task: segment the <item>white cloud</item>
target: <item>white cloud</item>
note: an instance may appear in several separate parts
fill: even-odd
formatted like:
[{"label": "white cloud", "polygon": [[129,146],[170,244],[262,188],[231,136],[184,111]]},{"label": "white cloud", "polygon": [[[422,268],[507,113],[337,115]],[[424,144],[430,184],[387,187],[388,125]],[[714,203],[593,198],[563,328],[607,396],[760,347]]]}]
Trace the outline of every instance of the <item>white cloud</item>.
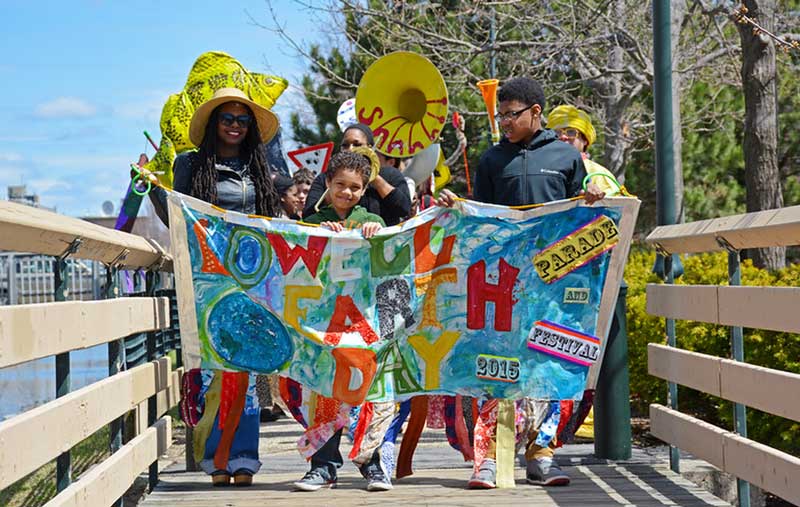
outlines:
[{"label": "white cloud", "polygon": [[[128,174],[130,163],[135,162],[137,158],[115,155],[97,154],[63,155],[37,154],[31,157],[33,162],[38,165],[49,166],[65,174],[71,174],[76,170],[82,171],[91,170],[99,170],[103,172],[110,171],[120,171],[124,174]],[[96,178],[98,174],[92,174],[91,177]]]},{"label": "white cloud", "polygon": [[8,185],[19,184],[21,180],[19,176],[25,174],[25,168],[13,164],[11,165],[6,165],[0,164],[0,192],[3,193],[5,192],[4,186]]},{"label": "white cloud", "polygon": [[97,111],[97,107],[82,99],[74,97],[59,97],[51,101],[38,105],[35,110],[35,115],[42,118],[82,118],[94,116]]},{"label": "white cloud", "polygon": [[23,136],[11,135],[7,135],[3,136],[0,136],[0,143],[21,143],[34,142],[38,143],[47,141],[50,139],[46,136],[32,135],[28,136],[24,135]]},{"label": "white cloud", "polygon": [[47,193],[56,190],[62,190],[60,189],[69,190],[73,186],[61,179],[45,178],[39,179],[31,179],[26,182],[32,190],[41,193]]},{"label": "white cloud", "polygon": [[0,162],[18,162],[22,161],[22,157],[19,153],[9,152],[0,152]]},{"label": "white cloud", "polygon": [[142,93],[143,97],[130,102],[121,102],[114,105],[113,110],[114,114],[120,118],[132,120],[143,121],[150,123],[158,124],[163,107],[171,92],[151,92],[149,93]]}]

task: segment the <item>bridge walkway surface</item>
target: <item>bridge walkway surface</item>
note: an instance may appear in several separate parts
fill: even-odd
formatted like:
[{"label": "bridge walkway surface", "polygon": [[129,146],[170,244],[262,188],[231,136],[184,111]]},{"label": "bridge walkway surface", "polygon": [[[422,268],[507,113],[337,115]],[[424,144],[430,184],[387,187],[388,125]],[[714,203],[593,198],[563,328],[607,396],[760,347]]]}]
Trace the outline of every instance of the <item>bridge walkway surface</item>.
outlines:
[{"label": "bridge walkway surface", "polygon": [[[307,464],[294,448],[302,428],[292,420],[282,419],[261,425],[261,454],[263,465],[250,488],[213,488],[208,476],[201,472],[187,472],[182,457],[170,464],[160,473],[158,486],[139,504],[144,507],[246,507],[316,505],[443,505],[552,506],[600,507],[625,505],[644,506],[726,506],[730,505],[671,471],[663,451],[635,448],[631,460],[612,462],[594,458],[592,444],[575,444],[562,447],[557,454],[557,461],[573,480],[569,486],[548,488],[527,485],[524,468],[519,462],[515,470],[517,488],[488,490],[466,490],[466,483],[471,471],[471,463],[465,463],[459,454],[448,446],[443,431],[426,429],[421,438],[414,459],[414,475],[394,481],[394,489],[387,492],[368,492],[358,471],[347,459],[340,472],[337,488],[310,493],[293,491],[291,485],[307,471]],[[342,454],[346,457],[351,445],[343,437]]]}]

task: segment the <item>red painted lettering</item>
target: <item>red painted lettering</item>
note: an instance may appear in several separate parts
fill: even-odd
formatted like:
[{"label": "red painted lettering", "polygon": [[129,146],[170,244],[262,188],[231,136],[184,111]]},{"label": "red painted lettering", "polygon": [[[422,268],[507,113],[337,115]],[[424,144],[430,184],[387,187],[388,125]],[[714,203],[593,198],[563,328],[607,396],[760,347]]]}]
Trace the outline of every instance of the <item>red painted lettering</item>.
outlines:
[{"label": "red painted lettering", "polygon": [[495,310],[494,329],[498,331],[511,331],[512,308],[516,302],[512,296],[512,291],[520,269],[510,265],[503,259],[499,260],[499,280],[496,285],[487,283],[485,277],[486,268],[485,261],[481,260],[468,268],[467,273],[467,328],[472,329],[483,329],[485,325],[485,304],[489,301],[493,301]]},{"label": "red painted lettering", "polygon": [[[358,309],[350,296],[337,296],[334,311],[324,339],[324,343],[332,345],[337,345],[340,341],[343,333],[347,333],[354,332],[359,333],[367,344],[371,344],[379,340],[378,336],[366,320]],[[348,326],[347,320],[351,321]]]},{"label": "red painted lettering", "polygon": [[313,277],[316,278],[317,269],[328,240],[328,238],[324,237],[309,236],[307,248],[297,245],[290,247],[282,235],[275,233],[267,233],[267,237],[275,252],[281,267],[284,275],[288,274],[299,258],[302,258],[303,262]]},{"label": "red painted lettering", "polygon": [[430,271],[437,267],[450,263],[453,248],[456,236],[452,235],[443,238],[441,248],[438,254],[434,255],[430,248],[430,234],[434,222],[430,221],[416,228],[414,238],[415,260],[415,269],[416,273],[425,273]]}]

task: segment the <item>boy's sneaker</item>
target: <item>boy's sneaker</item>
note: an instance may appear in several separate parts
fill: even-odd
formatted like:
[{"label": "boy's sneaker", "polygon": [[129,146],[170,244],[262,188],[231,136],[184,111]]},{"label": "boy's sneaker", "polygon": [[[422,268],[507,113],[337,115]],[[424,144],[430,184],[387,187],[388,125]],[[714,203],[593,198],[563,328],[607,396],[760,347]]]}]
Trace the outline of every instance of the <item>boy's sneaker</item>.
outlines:
[{"label": "boy's sneaker", "polygon": [[528,483],[537,485],[548,486],[567,486],[570,482],[570,477],[560,469],[557,463],[551,458],[540,458],[528,461],[526,468],[526,478]]},{"label": "boy's sneaker", "polygon": [[486,458],[481,464],[477,472],[473,474],[468,483],[467,487],[470,489],[492,489],[496,487],[495,479],[496,477],[496,460]]},{"label": "boy's sneaker", "polygon": [[367,491],[387,491],[393,489],[393,486],[390,479],[386,474],[380,465],[379,459],[373,458],[371,461],[359,467],[359,469],[362,475],[367,481]]},{"label": "boy's sneaker", "polygon": [[317,469],[312,469],[307,472],[302,479],[293,483],[296,490],[301,491],[313,492],[323,488],[336,488],[336,479],[328,479]]}]

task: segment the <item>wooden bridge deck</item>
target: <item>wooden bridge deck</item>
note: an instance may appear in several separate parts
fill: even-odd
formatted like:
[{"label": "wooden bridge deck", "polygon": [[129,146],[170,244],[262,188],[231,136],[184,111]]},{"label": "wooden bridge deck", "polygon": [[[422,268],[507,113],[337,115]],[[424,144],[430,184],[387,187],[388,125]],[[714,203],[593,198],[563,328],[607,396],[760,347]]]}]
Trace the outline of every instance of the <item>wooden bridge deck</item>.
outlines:
[{"label": "wooden bridge deck", "polygon": [[[635,448],[632,460],[613,463],[593,458],[593,445],[570,445],[559,450],[557,460],[573,480],[569,487],[548,488],[526,485],[522,466],[516,468],[517,488],[476,492],[465,488],[471,469],[471,463],[464,463],[460,456],[448,446],[441,431],[427,429],[421,439],[414,461],[414,475],[394,482],[395,488],[388,492],[366,492],[364,481],[351,463],[346,462],[340,473],[338,488],[310,493],[292,491],[291,482],[301,478],[308,466],[293,447],[300,433],[297,423],[284,419],[277,422],[262,425],[261,459],[264,464],[250,488],[212,488],[209,477],[200,472],[186,472],[183,461],[169,466],[160,475],[158,486],[140,505],[147,507],[175,506],[218,507],[246,507],[316,505],[484,505],[490,502],[511,506],[615,506],[624,505],[647,506],[730,506],[724,502],[672,472],[662,457]],[[343,455],[350,451],[343,438]]]}]

